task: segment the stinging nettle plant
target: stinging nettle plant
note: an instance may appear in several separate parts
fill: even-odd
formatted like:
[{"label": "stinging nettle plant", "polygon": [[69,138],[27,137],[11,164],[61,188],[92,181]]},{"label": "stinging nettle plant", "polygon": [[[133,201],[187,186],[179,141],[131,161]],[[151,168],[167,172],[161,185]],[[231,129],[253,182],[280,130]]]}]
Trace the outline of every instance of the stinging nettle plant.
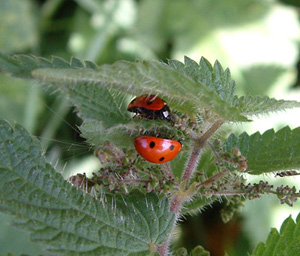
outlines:
[{"label": "stinging nettle plant", "polygon": [[[172,253],[170,246],[174,228],[181,215],[194,212],[219,199],[226,201],[226,207],[221,214],[224,221],[229,221],[247,199],[253,199],[267,193],[277,196],[280,202],[292,206],[300,195],[296,187],[281,186],[276,187],[263,181],[253,184],[247,182],[243,174],[256,175],[278,173],[277,177],[298,174],[295,170],[300,168],[300,128],[292,130],[286,127],[276,132],[272,129],[262,133],[223,136],[221,132],[223,123],[249,122],[251,117],[261,114],[300,106],[300,102],[279,100],[266,97],[236,96],[235,83],[231,78],[229,69],[224,70],[218,60],[212,66],[204,57],[198,63],[186,57],[183,63],[172,59],[167,64],[157,61],[119,61],[111,65],[98,66],[91,62],[73,58],[69,63],[55,56],[50,60],[44,58],[26,55],[11,56],[0,53],[0,70],[14,77],[38,81],[42,85],[51,86],[64,94],[77,109],[79,115],[84,121],[80,128],[82,135],[95,149],[95,155],[101,163],[101,168],[88,177],[83,172],[66,180],[43,158],[43,150],[38,140],[19,125],[12,125],[0,119],[0,210],[15,216],[14,225],[30,231],[32,240],[42,244],[49,255],[168,255]],[[139,157],[132,143],[134,138],[142,135],[157,136],[182,141],[183,149],[176,158],[166,164],[152,164]],[[274,228],[265,243],[260,243],[251,255],[295,255],[300,237],[298,217],[296,223],[288,217],[279,232]],[[132,98],[143,94],[154,94],[164,99],[171,109],[171,121],[135,118],[125,109]],[[210,255],[198,245],[189,255]],[[188,255],[185,249],[180,249],[176,255]]]}]

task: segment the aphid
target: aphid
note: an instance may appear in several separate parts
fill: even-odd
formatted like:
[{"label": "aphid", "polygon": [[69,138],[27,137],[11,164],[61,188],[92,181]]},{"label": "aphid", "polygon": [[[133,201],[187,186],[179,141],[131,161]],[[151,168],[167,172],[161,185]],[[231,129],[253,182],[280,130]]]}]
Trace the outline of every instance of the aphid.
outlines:
[{"label": "aphid", "polygon": [[298,173],[295,171],[284,171],[286,172],[282,172],[276,173],[275,177],[279,176],[279,177],[294,176],[300,175],[300,173]]}]

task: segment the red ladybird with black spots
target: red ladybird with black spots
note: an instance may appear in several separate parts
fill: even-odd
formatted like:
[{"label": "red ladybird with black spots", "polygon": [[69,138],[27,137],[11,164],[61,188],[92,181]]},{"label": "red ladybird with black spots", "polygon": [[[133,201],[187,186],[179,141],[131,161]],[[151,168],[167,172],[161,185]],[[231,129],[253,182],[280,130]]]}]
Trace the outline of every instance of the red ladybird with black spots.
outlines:
[{"label": "red ladybird with black spots", "polygon": [[152,163],[154,163],[161,164],[169,161],[175,158],[181,150],[182,148],[182,144],[178,141],[174,140],[155,137],[147,136],[139,136],[141,137],[136,137],[133,142],[136,150],[143,158]]},{"label": "red ladybird with black spots", "polygon": [[144,94],[133,99],[129,104],[127,108],[128,111],[136,113],[136,115],[145,119],[159,119],[163,120],[170,121],[170,110],[166,102],[156,95],[154,95]]}]

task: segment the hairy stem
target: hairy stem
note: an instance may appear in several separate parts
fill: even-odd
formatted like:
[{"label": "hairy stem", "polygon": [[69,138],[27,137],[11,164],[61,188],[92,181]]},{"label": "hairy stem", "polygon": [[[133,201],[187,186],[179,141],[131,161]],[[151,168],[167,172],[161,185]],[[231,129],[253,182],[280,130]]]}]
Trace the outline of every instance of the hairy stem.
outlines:
[{"label": "hairy stem", "polygon": [[167,179],[169,179],[174,180],[174,176],[169,164],[168,163],[165,163],[161,164],[161,165],[163,173]]},{"label": "hairy stem", "polygon": [[211,127],[196,141],[189,161],[187,165],[184,173],[182,179],[182,181],[186,181],[186,188],[188,187],[190,179],[197,166],[198,161],[200,157],[202,150],[208,139],[215,133],[218,128],[222,125],[223,121],[219,120],[218,119]]},{"label": "hairy stem", "polygon": [[220,172],[219,172],[213,176],[209,178],[201,183],[196,187],[198,189],[202,186],[207,186],[211,185],[217,181],[228,175],[230,172],[230,170],[228,169],[224,169]]},{"label": "hairy stem", "polygon": [[[204,146],[209,138],[213,135],[222,124],[224,122],[221,120],[217,120],[199,139],[195,141],[194,148],[191,155],[184,172],[182,178],[181,182],[186,182],[186,189],[188,188],[190,180],[194,171],[196,170],[197,164]],[[171,198],[170,211],[171,211],[175,212],[175,216],[176,215],[173,227],[174,228],[178,219],[183,202],[186,200],[179,193],[174,195],[172,199]],[[171,232],[168,238],[165,242],[165,243],[160,246],[157,248],[157,252],[162,256],[164,256],[168,255],[168,249],[171,238],[172,232]]]}]

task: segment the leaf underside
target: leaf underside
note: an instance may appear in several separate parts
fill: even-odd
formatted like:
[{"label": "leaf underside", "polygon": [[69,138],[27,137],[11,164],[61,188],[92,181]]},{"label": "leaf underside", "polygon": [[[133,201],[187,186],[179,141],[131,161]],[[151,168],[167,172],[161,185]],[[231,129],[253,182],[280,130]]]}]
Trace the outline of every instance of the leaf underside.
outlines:
[{"label": "leaf underside", "polygon": [[249,116],[253,116],[265,113],[282,111],[283,110],[293,108],[300,107],[300,102],[295,101],[277,100],[273,98],[256,96],[255,97],[251,96],[243,96],[238,98],[236,97],[234,98],[233,105],[237,107],[241,112],[244,115]]},{"label": "leaf underside", "polygon": [[97,199],[87,195],[83,195],[81,190],[77,190],[49,165],[41,155],[41,148],[39,142],[28,134],[21,126],[17,125],[13,128],[6,121],[0,120],[0,211],[15,215],[17,219],[15,225],[30,230],[32,240],[43,244],[47,250],[51,251],[51,255],[134,255],[139,256],[152,254],[148,249],[163,243],[171,230],[174,219],[174,214],[169,212],[169,206],[166,198],[160,200],[153,194],[144,195],[134,190],[129,196],[103,194]]},{"label": "leaf underside", "polygon": [[291,216],[285,220],[280,229],[280,234],[276,229],[272,229],[267,239],[266,243],[259,243],[252,255],[253,256],[270,256],[268,255],[277,256],[283,256],[281,255],[290,256],[294,256],[299,255],[300,247],[300,219],[299,214],[295,223]]},{"label": "leaf underside", "polygon": [[246,132],[238,136],[230,135],[224,146],[224,150],[228,152],[232,150],[233,147],[238,147],[243,155],[247,158],[248,164],[248,168],[247,172],[251,174],[258,175],[265,173],[284,170],[299,169],[300,165],[300,149],[299,145],[300,137],[300,127],[293,130],[291,130],[288,126],[276,132],[272,129],[269,130],[262,134],[258,132],[249,136]]},{"label": "leaf underside", "polygon": [[[130,116],[126,109],[126,107],[129,101],[127,95],[123,95],[106,87],[97,88],[87,83],[81,83],[79,82],[75,84],[67,84],[58,88],[71,102],[75,107],[76,105],[80,117],[85,121],[98,120],[102,120],[104,126],[109,127],[121,123],[127,122],[130,120]],[[79,59],[73,58],[68,62],[58,57],[54,57],[50,60],[39,57],[24,55],[18,55],[11,57],[0,52],[0,68],[16,77],[23,78],[32,78],[32,71],[42,68],[51,68],[51,70],[57,71],[61,69],[68,69],[77,72],[78,69],[83,68],[86,70],[94,70],[97,66],[93,63],[89,61],[80,61]]]},{"label": "leaf underside", "polygon": [[33,77],[40,81],[58,84],[59,86],[63,86],[69,84],[86,83],[94,86],[99,89],[104,86],[109,88],[127,93],[139,95],[147,93],[152,94],[157,94],[166,99],[171,108],[192,115],[197,113],[199,108],[207,108],[219,115],[223,119],[231,121],[246,121],[247,119],[241,115],[237,109],[231,107],[229,103],[221,99],[215,92],[210,90],[202,84],[196,82],[165,64],[157,61],[139,61],[135,62],[119,61],[111,65],[102,65],[95,70],[91,69],[77,69],[79,70],[64,69],[57,71],[50,69],[40,69],[33,72]]},{"label": "leaf underside", "polygon": [[87,138],[87,142],[94,146],[99,147],[108,141],[113,141],[115,145],[116,145],[125,149],[133,148],[133,139],[138,136],[157,136],[158,133],[160,137],[170,138],[173,137],[178,138],[182,138],[183,133],[179,131],[175,128],[168,125],[168,123],[162,120],[152,120],[150,123],[149,121],[140,119],[141,120],[133,120],[125,124],[121,124],[105,129],[102,122],[95,121],[84,123],[80,128],[83,137]]},{"label": "leaf underside", "polygon": [[[87,61],[83,62],[74,58],[69,63],[59,58],[55,57],[50,61],[46,59],[32,56],[21,55],[17,55],[13,57],[0,53],[0,65],[1,69],[17,77],[24,78],[34,78],[42,82],[56,84],[61,88],[68,86],[72,89],[78,85],[92,86],[96,90],[100,89],[104,87],[115,90],[137,95],[147,93],[158,94],[168,100],[169,105],[173,108],[188,114],[196,114],[199,108],[207,108],[212,110],[226,120],[233,121],[248,121],[240,113],[237,109],[233,107],[226,101],[228,97],[222,97],[223,93],[219,87],[223,86],[223,92],[227,84],[222,85],[220,81],[224,82],[233,83],[228,78],[229,72],[217,74],[223,70],[220,64],[217,65],[215,70],[216,78],[210,81],[206,80],[207,79],[195,81],[190,77],[169,66],[161,62],[155,61],[139,61],[135,62],[119,61],[112,65],[103,65],[99,67],[92,63]],[[207,81],[208,87],[201,83],[201,81]],[[212,90],[213,86],[218,88]]]},{"label": "leaf underside", "polygon": [[217,60],[212,66],[205,58],[201,58],[199,64],[185,56],[185,63],[174,60],[169,60],[169,65],[156,61],[138,61],[134,62],[124,61],[119,61],[111,65],[98,66],[88,61],[81,61],[75,58],[71,59],[70,63],[54,56],[50,61],[44,58],[25,55],[17,55],[13,57],[0,53],[0,69],[14,76],[22,78],[32,78],[44,83],[55,85],[64,93],[77,108],[84,121],[102,121],[105,127],[111,127],[115,125],[127,123],[130,117],[125,108],[129,102],[128,94],[140,95],[145,93],[156,94],[165,99],[172,110],[177,110],[193,117],[197,115],[200,109],[207,109],[214,113],[222,120],[236,122],[250,121],[245,117],[296,107],[300,107],[300,102],[290,101],[277,100],[266,97],[254,97],[250,96],[236,97],[235,92],[235,83],[232,79],[229,69],[224,69]]}]

